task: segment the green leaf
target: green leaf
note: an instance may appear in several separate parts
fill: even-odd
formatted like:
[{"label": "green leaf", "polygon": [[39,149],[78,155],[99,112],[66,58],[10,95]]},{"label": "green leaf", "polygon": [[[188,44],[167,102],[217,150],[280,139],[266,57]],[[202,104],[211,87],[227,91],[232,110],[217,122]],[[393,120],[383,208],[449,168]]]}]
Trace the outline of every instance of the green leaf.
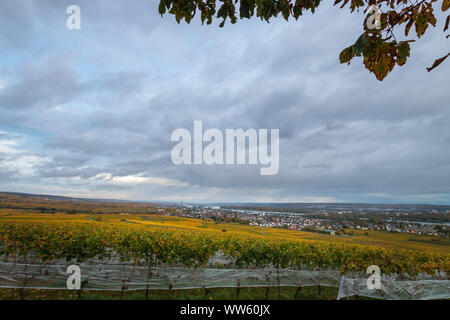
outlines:
[{"label": "green leaf", "polygon": [[341,52],[341,53],[339,57],[341,65],[343,63],[350,63],[350,61],[353,57],[353,46],[351,46],[346,48]]},{"label": "green leaf", "polygon": [[406,58],[410,56],[410,46],[408,42],[402,41],[399,43],[398,50],[398,56],[406,61]]},{"label": "green leaf", "polygon": [[361,56],[361,54],[366,45],[367,41],[365,35],[366,34],[362,34],[358,39],[353,46],[353,54],[357,56]]},{"label": "green leaf", "polygon": [[166,7],[164,1],[160,1],[159,8],[159,13],[162,15],[164,15],[166,11]]}]

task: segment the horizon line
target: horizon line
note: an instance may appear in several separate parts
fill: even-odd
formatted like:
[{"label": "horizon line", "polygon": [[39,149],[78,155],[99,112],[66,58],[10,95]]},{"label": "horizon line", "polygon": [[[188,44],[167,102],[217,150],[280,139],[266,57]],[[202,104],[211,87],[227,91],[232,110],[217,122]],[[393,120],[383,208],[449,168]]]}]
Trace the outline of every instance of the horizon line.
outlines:
[{"label": "horizon line", "polygon": [[187,200],[135,200],[131,199],[97,198],[91,198],[56,194],[34,193],[11,191],[0,191],[0,194],[9,194],[27,196],[36,196],[45,197],[45,196],[66,198],[70,199],[92,201],[115,202],[119,201],[123,202],[138,203],[166,203],[175,204],[180,203],[206,205],[218,204],[227,205],[255,205],[259,204],[268,205],[272,204],[276,205],[285,204],[298,204],[321,205],[341,204],[364,205],[390,205],[394,206],[396,205],[403,206],[407,205],[424,206],[441,206],[450,207],[450,203],[447,204],[443,203],[429,203],[399,202],[395,203],[383,202],[250,202],[225,202],[221,201],[203,202],[199,202]]}]

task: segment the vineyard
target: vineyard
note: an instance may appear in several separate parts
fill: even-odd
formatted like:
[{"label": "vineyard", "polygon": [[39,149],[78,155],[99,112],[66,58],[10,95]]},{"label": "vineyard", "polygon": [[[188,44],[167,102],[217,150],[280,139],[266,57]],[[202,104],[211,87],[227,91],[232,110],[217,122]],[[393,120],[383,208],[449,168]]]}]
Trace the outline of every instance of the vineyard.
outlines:
[{"label": "vineyard", "polygon": [[369,265],[379,265],[383,272],[414,275],[422,272],[433,274],[436,270],[446,272],[450,271],[450,255],[420,252],[416,251],[308,241],[297,241],[264,239],[222,235],[175,231],[150,231],[128,227],[69,224],[17,223],[1,223],[0,228],[0,255],[24,259],[31,257],[45,263],[61,259],[66,261],[81,262],[91,259],[104,259],[117,258],[122,262],[129,262],[139,265],[156,266],[160,265],[169,266],[206,267],[215,253],[220,252],[232,261],[235,267],[255,268],[268,267],[279,269],[290,268],[304,270],[339,269],[341,273],[352,271],[365,271]]},{"label": "vineyard", "polygon": [[[445,294],[449,293],[448,280],[445,275],[450,271],[450,255],[401,249],[375,247],[320,241],[299,241],[246,236],[234,234],[172,230],[147,230],[134,225],[120,225],[96,223],[84,224],[70,222],[60,223],[26,222],[0,222],[0,254],[3,258],[1,269],[3,273],[2,287],[25,287],[40,288],[55,287],[54,283],[47,281],[52,275],[60,280],[56,288],[65,285],[65,268],[71,264],[82,265],[82,270],[90,275],[90,283],[93,289],[131,290],[155,288],[186,288],[276,286],[339,286],[341,275],[363,275],[369,265],[378,265],[384,274],[399,275],[402,279],[423,280],[426,275],[433,281],[438,273]],[[8,282],[14,274],[16,283]]]},{"label": "vineyard", "polygon": [[[373,231],[365,232],[352,230],[353,235],[344,237],[276,228],[264,228],[232,223],[163,215],[176,213],[176,208],[165,208],[162,216],[159,206],[143,204],[52,199],[0,194],[0,289],[9,292],[18,292],[23,299],[25,290],[68,292],[68,267],[75,265],[81,269],[80,292],[106,292],[124,294],[143,291],[147,299],[161,296],[158,292],[179,293],[188,290],[202,290],[205,297],[212,290],[234,291],[236,297],[246,290],[261,292],[267,298],[275,294],[268,289],[276,287],[278,295],[284,289],[296,295],[319,296],[322,291],[329,297],[345,298],[353,295],[390,299],[427,299],[450,298],[450,281],[447,275],[450,268],[450,253],[448,239]],[[367,268],[371,265],[378,265],[383,275],[382,290],[367,292]]]}]

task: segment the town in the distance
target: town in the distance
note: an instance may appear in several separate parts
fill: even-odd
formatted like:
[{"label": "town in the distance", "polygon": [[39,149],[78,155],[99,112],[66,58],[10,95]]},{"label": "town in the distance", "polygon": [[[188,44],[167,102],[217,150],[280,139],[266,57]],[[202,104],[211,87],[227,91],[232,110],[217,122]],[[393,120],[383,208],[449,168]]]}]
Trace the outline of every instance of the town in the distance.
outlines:
[{"label": "town in the distance", "polygon": [[[353,235],[356,230],[364,232],[369,230],[422,235],[449,238],[450,234],[450,205],[408,204],[367,204],[345,203],[212,203],[205,204],[178,202],[140,202],[116,200],[86,199],[46,195],[37,195],[7,192],[3,192],[0,201],[0,209],[18,209],[23,207],[16,204],[28,198],[34,203],[44,201],[44,205],[36,204],[28,208],[34,212],[49,213],[67,212],[67,209],[59,209],[61,201],[70,203],[71,207],[80,200],[84,204],[91,204],[89,209],[78,212],[72,209],[68,213],[106,213],[98,211],[99,206],[117,204],[106,212],[127,215],[141,213],[190,218],[213,221],[220,223],[236,223],[251,226],[297,230],[345,237]],[[58,204],[52,208],[53,201]]]},{"label": "town in the distance", "polygon": [[330,234],[341,236],[347,236],[353,234],[352,229],[371,230],[449,237],[450,233],[450,206],[440,205],[389,205],[367,204],[335,204],[246,204],[232,205],[228,204],[216,205],[181,204],[177,206],[177,210],[165,213],[165,207],[158,208],[162,214],[166,215],[187,217],[199,219],[209,219],[226,222],[235,222],[254,226],[291,229]]}]

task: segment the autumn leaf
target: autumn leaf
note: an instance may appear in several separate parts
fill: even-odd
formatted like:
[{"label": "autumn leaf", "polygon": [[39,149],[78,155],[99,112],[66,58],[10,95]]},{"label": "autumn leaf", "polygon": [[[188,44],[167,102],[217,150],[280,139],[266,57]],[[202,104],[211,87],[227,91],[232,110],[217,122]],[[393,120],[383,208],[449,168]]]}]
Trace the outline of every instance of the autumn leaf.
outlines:
[{"label": "autumn leaf", "polygon": [[426,68],[429,73],[431,71],[438,66],[449,56],[450,56],[450,51],[448,54],[438,59],[436,59],[432,66],[428,68]]}]

